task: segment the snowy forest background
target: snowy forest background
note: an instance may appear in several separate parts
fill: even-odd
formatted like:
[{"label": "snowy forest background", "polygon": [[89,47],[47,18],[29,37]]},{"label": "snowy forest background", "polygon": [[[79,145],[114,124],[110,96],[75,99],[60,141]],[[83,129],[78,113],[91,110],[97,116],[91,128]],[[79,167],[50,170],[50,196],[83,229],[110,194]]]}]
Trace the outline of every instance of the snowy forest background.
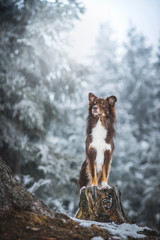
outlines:
[{"label": "snowy forest background", "polygon": [[81,165],[85,157],[85,132],[88,107],[88,92],[92,91],[96,95],[100,97],[106,97],[112,94],[116,95],[118,99],[117,106],[117,120],[115,144],[116,148],[113,159],[110,181],[111,186],[119,184],[122,194],[124,207],[129,216],[139,223],[157,228],[160,226],[160,156],[159,152],[160,143],[160,43],[157,38],[157,47],[156,54],[153,54],[152,47],[148,45],[145,37],[132,26],[128,30],[126,42],[121,47],[113,37],[113,31],[109,24],[105,23],[100,26],[99,33],[90,66],[84,65],[68,55],[68,45],[70,45],[69,33],[73,28],[75,23],[85,12],[85,4],[77,0],[42,1],[32,0],[0,0],[0,155],[12,169],[24,186],[53,209],[73,215],[77,209],[78,203],[78,188],[77,181]]}]

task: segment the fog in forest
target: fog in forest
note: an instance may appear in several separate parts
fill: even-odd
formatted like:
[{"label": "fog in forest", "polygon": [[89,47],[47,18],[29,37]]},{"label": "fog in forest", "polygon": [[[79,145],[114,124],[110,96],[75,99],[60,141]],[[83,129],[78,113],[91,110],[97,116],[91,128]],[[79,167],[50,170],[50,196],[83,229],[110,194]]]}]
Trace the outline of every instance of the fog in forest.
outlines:
[{"label": "fog in forest", "polygon": [[88,112],[88,93],[92,92],[99,97],[107,97],[114,94],[118,100],[116,107],[117,111],[116,138],[110,178],[110,186],[119,185],[122,195],[122,200],[127,214],[138,223],[156,228],[160,225],[160,132],[160,39],[156,39],[158,44],[154,47],[148,43],[147,38],[134,23],[128,23],[125,40],[121,42],[115,38],[114,30],[108,21],[101,23],[96,38],[96,42],[87,64],[68,53],[72,48],[71,33],[76,25],[87,12],[85,1],[73,0],[57,0],[53,1],[37,0],[0,0],[0,155],[11,168],[21,183],[32,193],[42,200],[53,209],[73,216],[77,210],[79,198],[78,187],[78,179],[81,165],[85,158],[86,119]]}]

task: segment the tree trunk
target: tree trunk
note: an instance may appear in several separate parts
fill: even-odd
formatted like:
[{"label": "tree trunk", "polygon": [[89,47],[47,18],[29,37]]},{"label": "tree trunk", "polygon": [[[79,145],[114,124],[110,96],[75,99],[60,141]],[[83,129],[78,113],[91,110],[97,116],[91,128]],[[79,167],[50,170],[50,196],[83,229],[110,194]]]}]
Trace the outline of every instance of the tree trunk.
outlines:
[{"label": "tree trunk", "polygon": [[25,210],[28,211],[38,214],[40,214],[52,217],[54,216],[54,212],[46,206],[43,202],[39,200],[25,189],[17,180],[10,169],[7,166],[1,158],[0,159],[0,210],[4,210],[13,209],[19,211]]},{"label": "tree trunk", "polygon": [[7,240],[11,239],[14,240],[21,239],[26,240],[30,239],[45,240],[77,240],[100,239],[110,240],[117,239],[136,240],[134,239],[157,240],[160,236],[157,232],[145,227],[140,227],[135,224],[129,224],[130,220],[124,214],[120,199],[120,194],[116,188],[109,190],[100,190],[96,188],[90,188],[82,189],[80,208],[77,215],[78,218],[89,219],[105,222],[114,220],[112,221],[119,223],[125,222],[125,225],[119,225],[111,223],[100,223],[91,221],[81,220],[75,218],[71,218],[66,215],[59,213],[57,213],[47,207],[43,202],[39,200],[31,194],[23,187],[18,182],[12,172],[0,158],[0,240]]},{"label": "tree trunk", "polygon": [[112,188],[104,188],[100,189],[97,187],[93,186],[93,187],[82,188],[80,196],[80,199],[79,208],[76,215],[76,218],[86,220],[92,220],[100,222],[113,222],[117,224],[128,223],[132,223],[132,220],[130,219],[125,215],[121,201],[121,194],[118,187],[116,185]]}]

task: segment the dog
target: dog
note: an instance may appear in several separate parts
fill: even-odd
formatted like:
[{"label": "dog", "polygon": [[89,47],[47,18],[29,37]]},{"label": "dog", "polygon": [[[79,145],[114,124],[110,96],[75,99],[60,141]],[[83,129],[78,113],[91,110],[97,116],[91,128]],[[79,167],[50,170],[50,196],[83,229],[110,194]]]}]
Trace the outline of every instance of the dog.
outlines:
[{"label": "dog", "polygon": [[115,135],[115,128],[116,116],[115,103],[117,102],[117,98],[114,96],[107,97],[106,99],[96,97],[93,93],[89,93],[89,106],[88,111],[89,113],[87,121],[87,128],[86,132],[87,136],[86,141],[86,159],[83,163],[80,171],[79,182],[79,190],[83,187],[93,186],[97,186],[101,188],[106,188],[106,187],[110,188],[109,183],[108,185],[110,170],[111,168],[112,156],[114,149],[114,144],[113,139]]}]

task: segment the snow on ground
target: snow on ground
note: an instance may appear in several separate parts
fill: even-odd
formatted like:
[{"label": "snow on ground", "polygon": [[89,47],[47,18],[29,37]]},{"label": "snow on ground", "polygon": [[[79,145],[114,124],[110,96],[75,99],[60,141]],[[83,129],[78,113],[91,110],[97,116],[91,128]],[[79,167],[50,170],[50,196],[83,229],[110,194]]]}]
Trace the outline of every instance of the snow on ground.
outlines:
[{"label": "snow on ground", "polygon": [[100,236],[97,237],[94,237],[90,240],[103,240],[105,239]]},{"label": "snow on ground", "polygon": [[[109,233],[113,235],[117,238],[122,239],[128,239],[128,237],[139,238],[143,238],[146,236],[142,234],[140,234],[137,232],[143,231],[149,229],[147,230],[151,229],[147,227],[139,227],[139,226],[135,224],[131,224],[125,223],[118,225],[112,222],[113,223],[103,223],[94,221],[82,220],[74,218],[71,219],[78,222],[79,222],[80,226],[87,227],[91,227],[92,225],[96,225],[103,229],[105,229],[110,232]],[[96,238],[92,238],[92,240],[101,240],[104,238],[100,237],[94,237]]]}]

